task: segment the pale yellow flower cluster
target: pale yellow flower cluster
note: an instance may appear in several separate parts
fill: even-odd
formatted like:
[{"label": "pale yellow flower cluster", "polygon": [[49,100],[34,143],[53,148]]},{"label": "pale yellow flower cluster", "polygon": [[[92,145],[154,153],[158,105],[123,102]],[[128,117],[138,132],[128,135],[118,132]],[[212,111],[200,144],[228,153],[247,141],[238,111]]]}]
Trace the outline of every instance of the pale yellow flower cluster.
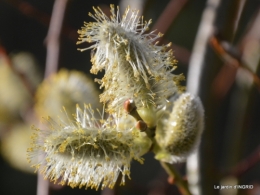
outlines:
[{"label": "pale yellow flower cluster", "polygon": [[[173,56],[173,52],[169,50],[170,44],[163,46],[159,46],[154,42],[162,36],[162,33],[148,32],[150,22],[143,21],[143,17],[138,16],[138,11],[127,8],[121,19],[119,15],[119,8],[115,9],[111,4],[111,18],[107,17],[99,8],[94,8],[94,14],[88,14],[97,21],[85,23],[83,28],[78,31],[80,35],[78,43],[89,42],[95,44],[88,48],[79,50],[92,49],[91,61],[93,65],[90,72],[96,74],[104,69],[104,77],[97,81],[104,90],[99,99],[107,106],[98,118],[90,106],[85,106],[83,112],[77,105],[75,121],[68,116],[57,122],[50,117],[45,120],[49,130],[40,130],[36,128],[32,145],[28,150],[29,160],[35,162],[34,166],[48,178],[55,182],[61,179],[61,184],[67,184],[72,187],[83,186],[97,189],[107,187],[113,188],[120,173],[122,173],[121,183],[125,184],[125,176],[130,177],[130,164],[132,159],[143,162],[141,156],[150,150],[152,143],[157,159],[169,162],[173,162],[184,159],[198,144],[203,127],[203,110],[200,100],[187,93],[182,94],[184,88],[179,84],[185,77],[181,75],[175,75],[171,73],[176,67],[176,61]],[[143,132],[136,125],[136,120],[125,112],[123,104],[130,99],[129,103],[135,103],[138,117],[142,119],[142,124],[148,128],[151,133]],[[171,96],[177,97],[173,104],[168,102]],[[36,158],[41,153],[44,159]],[[71,94],[73,90],[67,92]]]},{"label": "pale yellow flower cluster", "polygon": [[72,113],[75,113],[75,105],[78,104],[83,107],[84,103],[92,105],[94,109],[102,110],[103,106],[99,101],[98,96],[99,96],[99,92],[96,88],[93,81],[86,75],[80,71],[72,70],[61,69],[57,74],[51,75],[51,77],[43,81],[36,91],[36,100],[35,109],[38,116],[40,117],[44,116],[45,117],[49,116],[54,119],[61,118],[66,118],[66,115],[62,112],[62,107],[64,106],[70,118],[73,119]]},{"label": "pale yellow flower cluster", "polygon": [[184,79],[183,75],[175,75],[171,73],[176,67],[176,61],[174,58],[172,50],[166,50],[171,44],[164,46],[157,46],[154,42],[163,35],[161,33],[157,34],[153,32],[148,33],[150,22],[143,21],[142,17],[138,16],[138,11],[127,8],[122,18],[120,18],[117,10],[111,4],[111,17],[109,18],[98,8],[94,8],[95,14],[88,14],[98,22],[85,23],[83,29],[78,31],[80,35],[78,43],[89,42],[95,44],[88,48],[79,50],[93,49],[93,53],[91,61],[93,65],[91,71],[92,73],[97,74],[100,70],[105,70],[105,75],[101,80],[97,80],[105,90],[101,96],[101,101],[108,104],[108,112],[113,113],[122,108],[123,102],[130,98],[134,100],[138,108],[152,106],[156,108],[161,108],[166,102],[165,100],[176,93],[180,92],[184,88],[179,85],[180,81]]},{"label": "pale yellow flower cluster", "polygon": [[[130,163],[132,158],[142,163],[144,161],[140,156],[145,153],[150,146],[151,141],[135,128],[128,128],[134,125],[131,120],[123,120],[129,123],[122,125],[120,120],[116,120],[111,116],[106,119],[95,119],[94,112],[90,106],[86,105],[83,111],[77,106],[75,119],[76,123],[69,119],[57,122],[51,118],[44,119],[44,123],[48,126],[48,130],[42,130],[35,128],[36,132],[33,136],[33,142],[31,146],[28,150],[29,154],[28,159],[34,164],[33,166],[42,173],[51,181],[56,182],[60,179],[60,184],[67,184],[73,187],[79,186],[80,188],[84,186],[96,189],[107,187],[113,188],[120,172],[122,176],[121,184],[125,184],[125,175],[130,176]],[[43,155],[46,162],[38,159]]]},{"label": "pale yellow flower cluster", "polygon": [[3,125],[11,123],[14,121],[18,120],[20,116],[18,115],[24,110],[25,110],[32,100],[29,93],[22,83],[20,82],[19,78],[13,71],[8,64],[8,63],[5,59],[0,57],[0,76],[1,80],[0,85],[0,94],[1,92],[0,99],[0,126]]}]

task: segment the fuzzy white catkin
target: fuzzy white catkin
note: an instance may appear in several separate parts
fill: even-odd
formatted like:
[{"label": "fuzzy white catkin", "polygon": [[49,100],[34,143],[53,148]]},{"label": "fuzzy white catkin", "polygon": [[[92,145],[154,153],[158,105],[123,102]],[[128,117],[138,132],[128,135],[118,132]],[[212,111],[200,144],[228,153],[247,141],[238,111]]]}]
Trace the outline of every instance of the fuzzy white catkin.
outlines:
[{"label": "fuzzy white catkin", "polygon": [[[65,107],[67,112],[71,119],[73,119],[72,114],[75,113],[75,104],[79,104],[82,107],[84,103],[91,104],[92,108],[102,110],[103,105],[99,101],[99,91],[96,89],[95,84],[88,76],[81,72],[75,70],[71,70],[61,69],[58,73],[54,74],[43,82],[41,84],[38,88],[36,92],[36,102],[35,106],[36,114],[40,117],[45,116],[43,117],[49,116],[55,119],[59,117],[62,118],[67,118],[61,111],[63,106]],[[99,116],[97,112],[95,116]]]},{"label": "fuzzy white catkin", "polygon": [[185,94],[180,95],[178,99],[173,103],[173,107],[171,112],[165,111],[157,128],[156,133],[156,140],[158,144],[161,148],[161,151],[157,153],[156,157],[158,160],[162,160],[171,163],[184,160],[199,144],[201,135],[204,128],[204,110],[201,102],[199,98],[192,95],[188,93],[183,93]]},{"label": "fuzzy white catkin", "polygon": [[[32,163],[35,168],[47,178],[54,182],[60,181],[60,184],[64,185],[66,184],[72,187],[82,187],[98,189],[106,187],[113,188],[120,173],[122,173],[121,184],[125,184],[125,176],[130,177],[130,164],[133,158],[143,164],[142,155],[148,151],[151,145],[151,141],[145,135],[145,134],[134,128],[135,122],[130,118],[126,118],[122,124],[122,118],[118,118],[114,115],[104,119],[103,116],[99,119],[95,118],[94,112],[90,106],[85,105],[83,112],[77,105],[75,120],[71,120],[68,116],[67,121],[57,122],[51,118],[45,119],[48,129],[42,130],[34,128],[35,132],[32,137],[33,140],[29,149],[28,147],[28,161]],[[38,158],[41,153],[44,159]]]},{"label": "fuzzy white catkin", "polygon": [[155,108],[162,107],[166,103],[166,99],[170,96],[177,93],[183,89],[178,83],[184,79],[183,75],[175,75],[170,72],[175,69],[176,61],[171,50],[167,50],[171,44],[163,46],[157,46],[154,42],[163,35],[160,33],[156,34],[153,32],[147,33],[151,20],[147,22],[142,20],[144,19],[138,15],[138,10],[131,10],[127,8],[123,16],[119,16],[119,8],[115,9],[111,4],[111,17],[109,18],[102,12],[100,8],[94,8],[95,14],[88,14],[97,21],[85,23],[81,30],[77,31],[80,35],[77,45],[84,42],[95,43],[95,44],[85,49],[79,49],[82,51],[89,49],[93,49],[91,59],[92,65],[91,73],[96,74],[102,70],[106,70],[103,79],[97,80],[104,90],[100,97],[102,102],[108,103],[108,110],[111,114],[122,108],[124,101],[130,98],[134,100],[138,108],[154,106]]}]

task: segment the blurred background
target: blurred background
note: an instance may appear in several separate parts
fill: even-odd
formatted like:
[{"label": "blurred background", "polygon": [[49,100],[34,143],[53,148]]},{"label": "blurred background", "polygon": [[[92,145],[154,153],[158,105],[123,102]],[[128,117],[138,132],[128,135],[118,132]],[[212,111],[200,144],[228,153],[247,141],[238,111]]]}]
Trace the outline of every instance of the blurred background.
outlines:
[{"label": "blurred background", "polygon": [[[140,10],[140,15],[144,15],[145,20],[152,19],[151,30],[156,29],[164,34],[159,44],[173,43],[172,47],[175,56],[178,61],[178,67],[174,74],[183,73],[186,77],[187,90],[200,97],[205,108],[205,128],[199,150],[184,163],[174,164],[184,178],[188,180],[192,194],[251,195],[260,195],[260,78],[260,8],[260,0],[110,0],[47,0],[43,1],[35,0],[0,0],[0,152],[0,195],[15,195],[19,194],[34,195],[37,191],[37,176],[29,166],[26,160],[26,150],[30,144],[31,125],[39,125],[40,117],[50,115],[62,115],[57,110],[63,106],[68,107],[68,111],[73,113],[75,103],[93,103],[96,108],[100,108],[99,102],[95,102],[98,98],[100,91],[97,84],[91,81],[103,75],[90,75],[90,51],[80,52],[76,48],[86,48],[88,44],[76,45],[78,35],[77,30],[83,26],[83,21],[94,21],[87,13],[92,11],[92,6],[99,6],[109,16],[109,4],[119,5],[122,13],[128,4],[132,8]],[[144,155],[145,161],[143,166],[137,162],[133,162],[131,168],[131,180],[127,180],[125,186],[118,186],[113,190],[106,189],[102,191],[75,189],[49,184],[49,195],[69,194],[134,195],[164,195],[181,194],[180,190],[168,180],[168,176],[157,161],[153,157],[153,153]],[[230,190],[218,190],[213,188],[220,185],[234,186],[239,185],[253,185],[253,189]]]}]

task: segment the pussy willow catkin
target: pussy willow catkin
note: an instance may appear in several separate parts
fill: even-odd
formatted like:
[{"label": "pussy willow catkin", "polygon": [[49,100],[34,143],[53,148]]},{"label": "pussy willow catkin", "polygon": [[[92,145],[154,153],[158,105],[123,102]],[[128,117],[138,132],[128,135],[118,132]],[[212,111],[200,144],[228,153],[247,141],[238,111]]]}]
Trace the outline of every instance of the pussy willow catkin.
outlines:
[{"label": "pussy willow catkin", "polygon": [[154,106],[155,108],[162,107],[165,103],[165,99],[183,89],[178,83],[184,79],[183,75],[175,75],[171,73],[176,67],[176,61],[173,56],[173,52],[167,49],[171,44],[163,46],[158,46],[154,44],[158,38],[162,36],[162,33],[155,34],[155,32],[148,32],[149,27],[151,20],[147,22],[143,20],[143,17],[138,16],[138,10],[131,10],[127,8],[121,20],[119,13],[119,8],[115,9],[111,4],[111,18],[107,17],[100,8],[93,8],[95,13],[89,15],[97,21],[85,23],[81,30],[77,31],[80,35],[78,44],[85,42],[96,43],[85,49],[79,49],[82,51],[93,48],[91,61],[93,65],[91,71],[95,74],[102,70],[105,70],[105,75],[101,80],[97,80],[104,89],[104,93],[100,96],[102,102],[108,103],[108,112],[113,113],[122,108],[122,105],[125,100],[130,98],[134,100],[138,108]]},{"label": "pussy willow catkin", "polygon": [[33,140],[31,146],[28,150],[28,158],[29,162],[33,163],[35,168],[47,178],[54,182],[58,182],[63,185],[67,184],[72,187],[88,187],[96,189],[106,187],[113,188],[120,173],[122,173],[121,185],[125,183],[125,176],[130,177],[130,163],[133,158],[143,164],[141,156],[149,150],[151,142],[145,135],[138,130],[134,128],[134,124],[132,120],[125,118],[123,125],[121,119],[111,116],[106,119],[103,118],[99,119],[95,118],[94,113],[90,106],[85,105],[83,112],[77,105],[75,120],[71,120],[68,116],[67,121],[56,121],[51,118],[44,119],[48,129],[42,130],[34,128],[35,132],[32,137]]},{"label": "pussy willow catkin", "polygon": [[172,163],[178,161],[183,160],[198,146],[204,126],[204,110],[201,102],[199,98],[192,95],[188,93],[184,93],[173,103],[173,107],[171,112],[165,111],[157,127],[156,134],[155,138],[161,148],[161,150],[156,156],[157,159],[165,161]]}]

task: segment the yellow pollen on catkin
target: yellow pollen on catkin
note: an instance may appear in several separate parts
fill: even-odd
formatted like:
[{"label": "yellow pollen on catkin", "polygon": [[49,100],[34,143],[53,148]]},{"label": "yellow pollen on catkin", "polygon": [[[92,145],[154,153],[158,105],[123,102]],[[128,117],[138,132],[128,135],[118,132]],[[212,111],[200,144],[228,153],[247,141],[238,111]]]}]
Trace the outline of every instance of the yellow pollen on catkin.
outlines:
[{"label": "yellow pollen on catkin", "polygon": [[[142,17],[138,15],[138,10],[126,9],[121,20],[117,9],[112,4],[110,18],[103,13],[100,8],[93,8],[95,13],[89,15],[97,21],[95,22],[84,23],[84,27],[78,31],[79,35],[79,39],[78,43],[89,42],[96,43],[87,49],[92,49],[91,61],[92,63],[91,73],[96,74],[100,71],[105,70],[105,74],[102,80],[96,80],[104,90],[100,97],[100,101],[107,104],[107,112],[112,114],[121,109],[124,102],[128,99],[133,99],[138,108],[146,107],[144,108],[154,107],[157,109],[161,108],[166,104],[169,97],[180,92],[182,88],[181,84],[182,76],[171,74],[176,62],[172,51],[166,51],[171,46],[171,42],[165,46],[159,46],[154,44],[155,41],[164,35],[160,32],[156,34],[153,32],[149,33],[145,33],[148,29],[152,21],[144,21]],[[176,80],[176,82],[171,81]]]},{"label": "yellow pollen on catkin", "polygon": [[[90,105],[85,105],[83,111],[77,104],[76,109],[75,120],[70,119],[69,117],[65,120],[57,121],[49,117],[43,120],[47,128],[43,130],[35,129],[35,134],[30,147],[27,151],[28,157],[28,161],[34,164],[33,167],[43,175],[45,179],[49,179],[55,182],[60,178],[62,185],[68,185],[72,187],[92,187],[97,190],[99,186],[106,187],[113,186],[120,173],[122,173],[122,180],[126,180],[124,172],[130,172],[130,164],[133,159],[141,162],[141,156],[148,151],[151,145],[150,139],[140,132],[138,136],[132,136],[132,131],[136,131],[134,127],[135,123],[134,120],[127,119],[125,115],[118,119],[116,115],[111,115],[107,118],[95,118],[95,114]],[[123,125],[119,124],[119,121],[125,121]],[[64,112],[67,110],[64,107]]]}]

